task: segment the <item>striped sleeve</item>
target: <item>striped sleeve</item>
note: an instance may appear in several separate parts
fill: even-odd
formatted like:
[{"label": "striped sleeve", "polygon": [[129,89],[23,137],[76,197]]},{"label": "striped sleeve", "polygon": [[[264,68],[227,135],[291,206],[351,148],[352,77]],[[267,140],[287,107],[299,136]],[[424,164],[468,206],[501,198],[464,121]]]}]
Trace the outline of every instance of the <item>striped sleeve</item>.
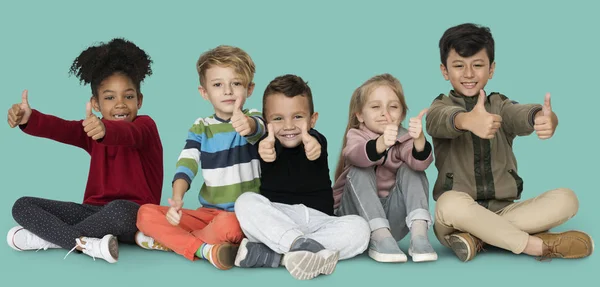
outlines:
[{"label": "striped sleeve", "polygon": [[176,166],[176,170],[173,182],[178,179],[184,179],[188,184],[188,190],[194,178],[197,174],[200,163],[201,147],[202,140],[205,135],[205,127],[202,119],[198,119],[189,130],[185,146],[179,156]]},{"label": "striped sleeve", "polygon": [[265,125],[264,120],[262,117],[262,113],[259,111],[255,109],[251,109],[246,111],[246,115],[251,117],[255,121],[256,125],[256,129],[254,133],[246,136],[246,140],[251,144],[253,145],[257,143],[264,135],[266,133],[266,129]]}]

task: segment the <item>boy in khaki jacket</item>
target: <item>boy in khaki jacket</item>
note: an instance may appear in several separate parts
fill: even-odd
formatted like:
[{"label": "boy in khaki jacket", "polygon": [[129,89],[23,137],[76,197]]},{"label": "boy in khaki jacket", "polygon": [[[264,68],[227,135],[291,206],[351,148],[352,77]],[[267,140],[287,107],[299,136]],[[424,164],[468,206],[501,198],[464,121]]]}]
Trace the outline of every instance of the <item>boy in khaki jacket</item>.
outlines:
[{"label": "boy in khaki jacket", "polygon": [[572,189],[560,188],[548,191],[532,199],[517,202],[521,197],[523,182],[517,171],[517,162],[512,149],[514,137],[529,135],[535,131],[540,139],[547,139],[553,136],[559,120],[551,107],[550,94],[546,95],[544,104],[520,104],[499,93],[492,93],[487,96],[483,90],[488,80],[492,78],[495,66],[494,57],[494,41],[489,28],[467,23],[450,28],[444,34],[439,43],[441,58],[441,71],[445,79],[450,81],[453,88],[448,95],[440,95],[433,101],[426,119],[426,130],[432,136],[438,174],[432,195],[436,201],[434,230],[439,242],[452,249],[460,260],[465,262],[473,259],[485,243],[519,254],[523,253],[544,258],[580,258],[589,256],[593,250],[593,241],[588,234],[577,231],[550,233],[546,231],[565,222],[576,214],[578,207],[578,200]]}]

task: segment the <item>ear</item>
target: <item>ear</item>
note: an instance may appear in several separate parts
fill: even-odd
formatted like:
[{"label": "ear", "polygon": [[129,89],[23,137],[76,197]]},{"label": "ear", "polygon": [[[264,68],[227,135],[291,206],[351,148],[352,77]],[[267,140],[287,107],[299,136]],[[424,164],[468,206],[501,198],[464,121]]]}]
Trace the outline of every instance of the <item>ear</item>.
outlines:
[{"label": "ear", "polygon": [[490,66],[489,80],[490,78],[491,80],[495,71],[495,62],[492,62]]},{"label": "ear", "polygon": [[364,120],[361,113],[355,113],[355,115],[360,123],[363,123],[364,121]]},{"label": "ear", "polygon": [[92,95],[90,99],[90,101],[92,104],[92,108],[97,112],[101,112],[100,109],[100,107],[98,97],[96,97]]},{"label": "ear", "polygon": [[310,121],[310,127],[313,128],[315,127],[317,121],[319,116],[318,112],[314,112],[311,116]]},{"label": "ear", "polygon": [[445,80],[449,80],[448,71],[445,65],[444,64],[440,64],[440,69],[443,76]]},{"label": "ear", "polygon": [[247,97],[245,98],[249,98],[252,94],[255,87],[255,82],[254,84],[253,82],[249,84],[247,90]]},{"label": "ear", "polygon": [[206,89],[202,86],[199,86],[198,88],[199,92],[201,95],[205,100],[209,100],[208,98],[208,94]]},{"label": "ear", "polygon": [[137,102],[137,106],[138,110],[141,109],[143,102],[143,94],[141,93],[139,93],[137,100],[138,104]]}]

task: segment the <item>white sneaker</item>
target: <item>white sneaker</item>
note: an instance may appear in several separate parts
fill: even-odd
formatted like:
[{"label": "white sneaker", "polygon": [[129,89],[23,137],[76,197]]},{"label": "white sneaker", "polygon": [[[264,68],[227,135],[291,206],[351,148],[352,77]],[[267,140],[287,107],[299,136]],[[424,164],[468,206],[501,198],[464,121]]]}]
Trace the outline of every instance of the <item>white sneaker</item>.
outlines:
[{"label": "white sneaker", "polygon": [[105,260],[110,263],[116,263],[118,259],[118,242],[116,237],[109,234],[100,239],[98,238],[82,237],[81,239],[77,238],[76,241],[76,245],[67,255],[80,246],[82,252],[87,255],[92,257],[93,259],[100,258]]},{"label": "white sneaker", "polygon": [[140,231],[137,231],[135,237],[135,242],[139,247],[150,250],[151,250],[172,251],[169,248],[154,240],[155,239],[146,235]]},{"label": "white sneaker", "polygon": [[21,226],[15,226],[8,231],[7,238],[7,242],[10,247],[18,251],[33,250],[49,249],[62,248],[55,244],[49,242],[39,237]]}]

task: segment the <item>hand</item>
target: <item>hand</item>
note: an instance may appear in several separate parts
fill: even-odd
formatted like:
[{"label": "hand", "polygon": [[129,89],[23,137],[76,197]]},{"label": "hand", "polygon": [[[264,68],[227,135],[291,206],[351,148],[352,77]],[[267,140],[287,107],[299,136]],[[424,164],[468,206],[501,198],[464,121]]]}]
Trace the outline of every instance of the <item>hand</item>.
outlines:
[{"label": "hand", "polygon": [[312,136],[308,133],[308,124],[309,123],[305,122],[302,125],[302,140],[307,158],[311,161],[313,161],[319,158],[321,154],[321,146],[316,138]]},{"label": "hand", "polygon": [[94,140],[102,139],[105,135],[105,127],[103,123],[97,116],[92,113],[92,107],[90,101],[86,105],[86,118],[82,124],[84,128],[84,132],[86,132],[88,137],[92,138]]},{"label": "hand", "polygon": [[267,162],[271,162],[275,161],[276,157],[275,144],[275,138],[272,125],[268,123],[267,127],[268,129],[268,133],[267,137],[260,141],[259,146],[259,154],[263,161]]},{"label": "hand", "polygon": [[542,107],[542,111],[538,112],[534,120],[534,129],[539,138],[543,140],[552,137],[556,129],[556,123],[554,119],[551,104],[551,97],[549,93],[545,94],[545,100]]},{"label": "hand", "polygon": [[8,110],[8,124],[12,129],[18,125],[22,125],[27,123],[32,112],[28,102],[28,91],[24,90],[22,93],[22,99],[21,103],[15,104]]},{"label": "hand", "polygon": [[170,207],[166,215],[166,218],[169,223],[175,226],[177,226],[180,222],[182,216],[182,212],[183,202],[181,199],[176,199],[174,200],[170,198],[168,200]]},{"label": "hand", "polygon": [[386,148],[388,148],[392,146],[396,143],[397,139],[398,131],[398,125],[394,124],[389,115],[386,115],[386,119],[388,123],[389,124],[385,126],[384,132],[380,138],[383,138],[383,142]]},{"label": "hand", "polygon": [[409,121],[409,127],[408,131],[410,136],[414,139],[420,139],[424,137],[424,135],[422,125],[422,120],[423,116],[427,113],[428,109],[424,109],[419,113],[417,117],[411,118]]},{"label": "hand", "polygon": [[236,132],[242,136],[245,136],[251,134],[253,129],[254,120],[242,112],[241,108],[243,104],[243,99],[241,96],[236,99],[234,106],[233,114],[231,119],[231,123]]},{"label": "hand", "polygon": [[484,105],[485,104],[486,96],[483,90],[480,90],[480,93],[477,104],[475,106],[468,114],[468,119],[466,128],[474,134],[483,139],[491,139],[495,137],[495,134],[499,129],[501,127],[502,119],[500,115],[492,114],[487,112]]}]

